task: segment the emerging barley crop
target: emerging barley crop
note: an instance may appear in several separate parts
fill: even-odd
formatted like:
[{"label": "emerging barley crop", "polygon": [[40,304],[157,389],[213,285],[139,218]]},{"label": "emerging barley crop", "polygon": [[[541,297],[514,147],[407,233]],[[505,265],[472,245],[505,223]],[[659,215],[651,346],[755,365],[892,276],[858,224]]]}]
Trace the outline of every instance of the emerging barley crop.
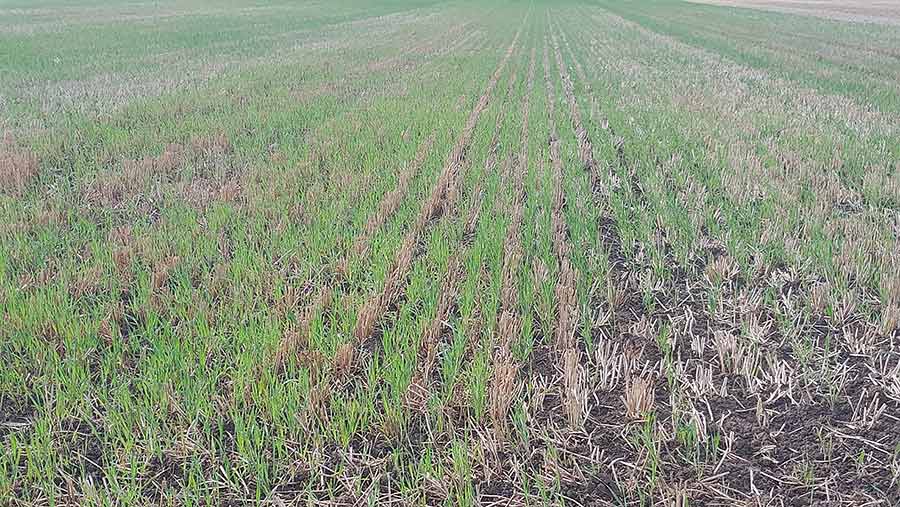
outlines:
[{"label": "emerging barley crop", "polygon": [[900,22],[892,6],[744,0],[534,1],[530,2],[399,0],[282,3],[266,1],[9,1],[0,6],[0,291],[0,506],[76,505],[525,505],[894,505],[900,497]]}]

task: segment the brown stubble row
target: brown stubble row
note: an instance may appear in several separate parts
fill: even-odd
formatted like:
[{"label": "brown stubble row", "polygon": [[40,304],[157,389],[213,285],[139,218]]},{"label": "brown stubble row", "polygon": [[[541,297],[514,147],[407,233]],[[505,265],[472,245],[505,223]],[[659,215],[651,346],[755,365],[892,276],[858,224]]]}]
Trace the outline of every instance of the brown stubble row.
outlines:
[{"label": "brown stubble row", "polygon": [[581,353],[576,344],[576,335],[578,314],[576,284],[577,274],[569,259],[571,248],[568,238],[568,231],[564,213],[565,204],[563,182],[564,177],[560,149],[560,142],[556,122],[555,100],[556,96],[550,71],[549,49],[545,40],[543,59],[544,73],[547,95],[550,136],[549,140],[553,179],[553,197],[551,215],[552,241],[559,265],[558,280],[555,289],[555,295],[557,306],[557,317],[554,335],[554,345],[563,373],[563,386],[561,398],[569,425],[573,428],[579,428],[583,423],[587,409],[586,372],[581,363]]},{"label": "brown stubble row", "polygon": [[[297,326],[285,332],[276,351],[275,360],[276,368],[281,369],[297,352],[306,348],[309,340],[311,323],[315,317],[327,309],[333,299],[335,289],[340,279],[347,276],[351,262],[365,255],[375,234],[396,212],[408,191],[411,182],[420,171],[434,143],[435,134],[433,133],[420,143],[414,157],[401,172],[395,187],[383,196],[377,208],[369,217],[363,229],[355,239],[350,249],[334,266],[335,277],[330,277],[324,281],[312,299],[300,312]],[[336,353],[335,364],[337,368],[344,369],[352,358],[346,356],[350,352],[344,347]]]},{"label": "brown stubble row", "polygon": [[522,326],[519,308],[517,274],[523,258],[521,231],[524,216],[525,192],[524,176],[527,170],[527,159],[530,99],[533,88],[536,65],[536,49],[532,47],[527,79],[525,97],[521,105],[522,126],[520,135],[521,143],[514,169],[513,180],[513,196],[511,220],[508,226],[504,243],[500,301],[501,305],[496,334],[498,339],[492,351],[492,363],[491,382],[488,393],[489,403],[489,412],[495,435],[501,439],[506,435],[508,413],[517,391],[516,378],[521,367],[511,353],[511,345],[520,336]]},{"label": "brown stubble row", "polygon": [[[483,200],[482,196],[485,178],[479,178],[471,194],[469,212],[464,221],[460,248],[451,255],[443,281],[434,318],[423,333],[417,368],[407,391],[406,400],[408,406],[415,410],[422,412],[430,392],[431,374],[437,357],[438,345],[443,335],[444,330],[452,316],[457,299],[460,283],[467,274],[462,262],[466,257],[475,235],[476,229],[481,215]],[[484,165],[485,173],[495,171],[498,164],[500,143],[499,138],[507,112],[507,106],[518,79],[518,73],[514,70],[509,79],[503,101],[498,109],[494,124],[494,128]],[[469,355],[474,344],[471,339],[467,344],[465,355]]]},{"label": "brown stubble row", "polygon": [[[609,192],[617,186],[617,179],[613,173],[609,163],[603,159],[597,160],[594,156],[593,144],[588,131],[582,120],[574,95],[574,86],[571,78],[565,68],[559,46],[556,40],[557,35],[572,57],[572,61],[576,74],[590,101],[590,114],[592,122],[599,109],[588,78],[582,65],[576,56],[569,43],[563,30],[558,28],[555,35],[551,30],[557,62],[563,79],[566,96],[570,106],[573,124],[579,144],[579,154],[586,170],[590,170],[593,194],[598,205],[604,205]],[[610,129],[608,120],[604,119],[599,126],[613,137],[617,150],[619,163],[623,163],[623,152],[621,142]]]},{"label": "brown stubble row", "polygon": [[276,369],[283,369],[297,353],[306,349],[309,343],[312,320],[331,304],[334,294],[333,285],[326,284],[321,286],[311,301],[300,311],[296,328],[289,329],[283,335],[275,354],[274,361]]},{"label": "brown stubble row", "polygon": [[549,29],[555,57],[563,86],[563,90],[569,107],[573,127],[579,146],[579,156],[585,168],[591,175],[592,188],[597,189],[600,182],[596,170],[592,144],[589,133],[585,127],[581,117],[581,113],[574,95],[574,84],[563,62],[562,55],[557,38],[553,30],[552,21]]},{"label": "brown stubble row", "polygon": [[[432,384],[439,380],[433,378],[440,345],[454,315],[461,285],[467,274],[463,261],[468,253],[471,241],[463,240],[459,249],[450,255],[442,281],[434,316],[423,332],[420,343],[416,368],[404,397],[405,406],[416,413],[424,414],[433,389]],[[465,219],[462,234],[464,238],[473,237],[481,214],[483,182],[479,180],[471,195],[471,203]]]},{"label": "brown stubble row", "polygon": [[444,167],[429,197],[423,204],[414,222],[398,250],[392,267],[379,293],[371,297],[359,310],[353,336],[357,345],[364,345],[373,334],[377,323],[399,296],[407,277],[414,255],[416,246],[422,235],[435,218],[454,206],[458,193],[459,180],[465,167],[464,163],[473,132],[482,113],[486,107],[505,67],[517,46],[522,27],[520,27],[489,81],[487,87],[470,113],[466,123],[446,161]]},{"label": "brown stubble row", "polygon": [[356,237],[349,252],[338,264],[338,272],[346,274],[349,269],[349,265],[352,258],[358,258],[365,255],[375,234],[383,225],[399,208],[401,203],[409,188],[411,182],[420,171],[435,141],[435,133],[433,133],[420,144],[414,158],[401,173],[395,188],[383,196],[377,209],[369,218],[360,234]]}]

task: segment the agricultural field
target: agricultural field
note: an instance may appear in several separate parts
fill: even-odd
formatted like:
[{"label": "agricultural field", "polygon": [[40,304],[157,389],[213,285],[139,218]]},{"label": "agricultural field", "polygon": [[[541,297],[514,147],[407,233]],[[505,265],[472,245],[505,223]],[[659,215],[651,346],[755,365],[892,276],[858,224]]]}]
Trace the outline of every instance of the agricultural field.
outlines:
[{"label": "agricultural field", "polygon": [[900,10],[892,2],[753,0],[533,0],[346,0],[291,2],[283,0],[0,0],[0,506],[644,506],[888,506],[900,503]]}]

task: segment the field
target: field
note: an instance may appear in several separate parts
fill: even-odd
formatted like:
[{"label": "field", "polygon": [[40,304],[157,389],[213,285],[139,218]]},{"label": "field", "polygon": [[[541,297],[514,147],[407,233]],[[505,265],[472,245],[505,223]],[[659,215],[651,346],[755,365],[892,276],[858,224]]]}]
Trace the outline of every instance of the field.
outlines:
[{"label": "field", "polygon": [[378,506],[896,505],[900,498],[900,13],[891,3],[719,0],[727,6],[669,0],[453,1],[113,0],[0,0],[0,506],[291,505]]},{"label": "field", "polygon": [[842,1],[830,0],[689,0],[698,2],[760,9],[842,20],[867,22],[900,25],[900,4],[894,0],[846,0]]}]

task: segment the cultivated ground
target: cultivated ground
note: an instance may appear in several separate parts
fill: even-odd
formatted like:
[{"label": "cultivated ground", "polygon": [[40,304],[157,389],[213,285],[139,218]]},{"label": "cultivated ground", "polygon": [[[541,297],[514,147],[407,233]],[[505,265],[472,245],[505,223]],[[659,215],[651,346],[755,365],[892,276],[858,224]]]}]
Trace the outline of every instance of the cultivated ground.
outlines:
[{"label": "cultivated ground", "polygon": [[900,489],[900,27],[675,1],[441,2],[426,0],[73,2],[0,0],[0,467],[0,505],[678,505],[897,505]]},{"label": "cultivated ground", "polygon": [[850,21],[889,24],[900,24],[900,3],[896,0],[691,0],[696,2],[767,10]]}]

